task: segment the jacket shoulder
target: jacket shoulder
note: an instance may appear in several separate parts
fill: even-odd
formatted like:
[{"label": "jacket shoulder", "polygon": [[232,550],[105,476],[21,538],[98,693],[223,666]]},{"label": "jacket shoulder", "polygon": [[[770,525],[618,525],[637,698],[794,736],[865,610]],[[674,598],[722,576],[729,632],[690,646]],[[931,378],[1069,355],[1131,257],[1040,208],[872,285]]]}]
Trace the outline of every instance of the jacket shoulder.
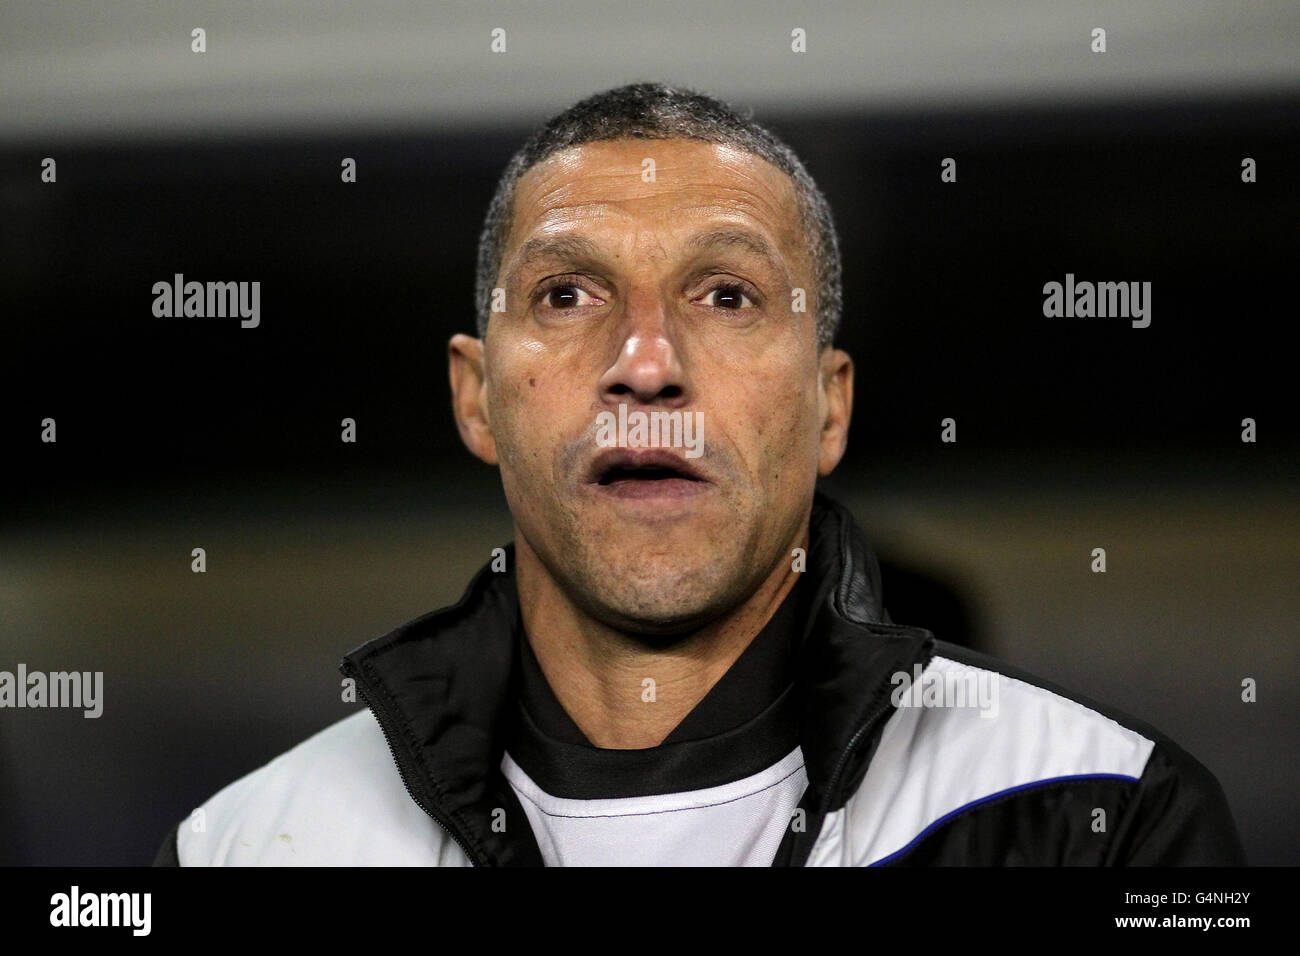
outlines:
[{"label": "jacket shoulder", "polygon": [[824,850],[853,848],[851,865],[890,863],[1086,865],[1212,863],[1243,863],[1239,840],[1221,788],[1209,770],[1152,726],[981,654],[938,641],[934,657],[919,679],[900,694],[863,781],[841,810],[827,819]]},{"label": "jacket shoulder", "polygon": [[385,740],[368,708],[341,720],[216,793],[177,828],[176,852],[181,866],[467,865],[468,861],[440,827],[408,796]]}]

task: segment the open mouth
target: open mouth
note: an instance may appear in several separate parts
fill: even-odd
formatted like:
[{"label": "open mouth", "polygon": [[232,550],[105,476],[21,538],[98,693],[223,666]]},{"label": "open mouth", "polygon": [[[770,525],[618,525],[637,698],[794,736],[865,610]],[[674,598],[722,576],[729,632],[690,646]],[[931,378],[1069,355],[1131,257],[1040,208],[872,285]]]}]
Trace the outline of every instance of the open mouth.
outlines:
[{"label": "open mouth", "polygon": [[597,483],[601,485],[609,485],[627,481],[659,481],[679,478],[687,480],[695,480],[672,468],[660,467],[614,467],[605,472]]},{"label": "open mouth", "polygon": [[709,483],[695,466],[678,456],[666,451],[621,449],[603,452],[593,461],[589,474],[589,483],[606,492],[621,497],[680,497],[703,490]]}]

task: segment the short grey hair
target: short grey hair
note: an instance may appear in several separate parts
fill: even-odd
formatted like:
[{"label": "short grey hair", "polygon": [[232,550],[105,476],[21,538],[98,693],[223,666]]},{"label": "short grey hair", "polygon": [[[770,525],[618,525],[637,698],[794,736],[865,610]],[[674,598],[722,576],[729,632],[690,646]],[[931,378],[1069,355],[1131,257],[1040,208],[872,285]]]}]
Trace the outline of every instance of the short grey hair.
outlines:
[{"label": "short grey hair", "polygon": [[732,147],[764,159],[790,176],[795,188],[801,225],[809,242],[815,281],[815,322],[818,346],[829,347],[838,329],[842,300],[839,246],[829,204],[796,154],[773,133],[718,99],[688,89],[644,81],[616,88],[586,98],[555,116],[533,134],[509,161],[489,206],[478,249],[475,304],[480,338],[486,334],[492,297],[512,219],[513,203],[518,182],[529,169],[561,150],[594,142],[631,138],[655,139],[688,138]]}]

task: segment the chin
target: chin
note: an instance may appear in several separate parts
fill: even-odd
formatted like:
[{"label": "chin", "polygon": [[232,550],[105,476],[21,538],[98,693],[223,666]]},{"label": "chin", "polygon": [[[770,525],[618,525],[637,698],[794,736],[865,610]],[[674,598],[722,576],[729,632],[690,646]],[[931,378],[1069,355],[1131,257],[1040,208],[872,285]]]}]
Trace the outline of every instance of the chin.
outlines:
[{"label": "chin", "polygon": [[657,643],[668,642],[687,635],[725,611],[731,590],[721,578],[715,561],[696,567],[647,567],[633,563],[622,567],[599,561],[595,565],[603,570],[589,584],[587,590],[596,597],[590,602],[593,615],[610,626]]},{"label": "chin", "polygon": [[684,641],[714,618],[705,608],[680,608],[649,609],[641,607],[605,606],[594,611],[594,615],[605,624],[646,647],[658,649],[669,648]]}]

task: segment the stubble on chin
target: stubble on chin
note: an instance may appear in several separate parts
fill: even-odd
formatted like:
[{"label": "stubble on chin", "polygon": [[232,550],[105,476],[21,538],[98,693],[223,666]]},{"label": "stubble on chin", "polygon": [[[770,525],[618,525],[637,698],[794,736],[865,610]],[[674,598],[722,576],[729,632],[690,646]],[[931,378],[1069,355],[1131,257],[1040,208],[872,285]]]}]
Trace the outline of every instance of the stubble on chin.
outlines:
[{"label": "stubble on chin", "polygon": [[758,573],[752,527],[738,535],[736,521],[727,521],[724,529],[696,525],[688,538],[654,536],[653,530],[637,528],[620,536],[615,527],[580,530],[571,536],[576,548],[567,555],[559,572],[560,584],[587,614],[609,627],[628,633],[663,639],[686,636],[734,609],[762,582],[753,580]]},{"label": "stubble on chin", "polygon": [[[660,644],[688,635],[737,607],[763,582],[764,574],[755,563],[761,549],[758,508],[739,499],[743,482],[726,446],[704,442],[704,453],[698,460],[715,486],[700,515],[661,522],[620,516],[614,505],[583,493],[588,468],[596,453],[594,427],[570,440],[557,443],[549,458],[550,474],[515,484],[508,494],[512,511],[526,517],[517,523],[547,574],[570,601],[591,618],[610,628]],[[509,454],[511,462],[522,460],[519,454]]]}]

